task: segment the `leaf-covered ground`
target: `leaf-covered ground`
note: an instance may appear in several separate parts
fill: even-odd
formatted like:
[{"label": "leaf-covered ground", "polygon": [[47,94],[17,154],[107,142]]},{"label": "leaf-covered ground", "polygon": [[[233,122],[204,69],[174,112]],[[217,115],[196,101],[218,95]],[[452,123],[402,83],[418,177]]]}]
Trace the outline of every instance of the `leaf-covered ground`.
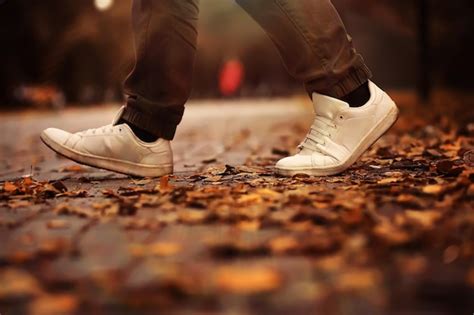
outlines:
[{"label": "leaf-covered ground", "polygon": [[384,137],[348,171],[338,176],[320,178],[303,176],[277,177],[272,167],[279,158],[290,153],[303,136],[311,118],[307,104],[298,99],[257,102],[195,104],[191,106],[175,143],[177,170],[176,175],[157,179],[137,179],[77,165],[55,156],[39,145],[37,133],[47,125],[80,129],[105,121],[114,109],[107,107],[51,113],[10,113],[1,118],[0,195],[0,314],[300,314],[470,314],[474,309],[474,129],[471,103],[467,100],[420,107],[407,95],[394,95],[402,108],[402,117],[392,131]]}]

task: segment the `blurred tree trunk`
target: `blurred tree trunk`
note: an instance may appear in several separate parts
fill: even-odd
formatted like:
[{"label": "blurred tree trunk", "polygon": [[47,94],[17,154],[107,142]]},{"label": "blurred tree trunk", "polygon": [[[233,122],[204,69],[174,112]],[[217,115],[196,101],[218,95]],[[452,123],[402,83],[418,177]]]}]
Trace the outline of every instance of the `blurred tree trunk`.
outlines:
[{"label": "blurred tree trunk", "polygon": [[431,91],[431,65],[430,42],[430,13],[428,0],[417,0],[418,21],[419,63],[419,73],[418,94],[422,102],[429,102]]}]

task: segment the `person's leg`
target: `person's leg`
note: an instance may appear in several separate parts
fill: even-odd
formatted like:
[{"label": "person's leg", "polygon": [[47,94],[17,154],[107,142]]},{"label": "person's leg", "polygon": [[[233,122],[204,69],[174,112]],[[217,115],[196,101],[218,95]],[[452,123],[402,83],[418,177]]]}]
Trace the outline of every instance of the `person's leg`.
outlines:
[{"label": "person's leg", "polygon": [[315,92],[337,98],[343,98],[361,86],[367,83],[371,76],[371,73],[361,57],[356,51],[336,10],[330,0],[237,0],[238,4],[252,16],[264,29],[277,47],[290,74],[300,81],[304,82],[309,95]]},{"label": "person's leg", "polygon": [[398,116],[398,109],[388,95],[370,81],[371,74],[360,55],[356,51],[336,10],[330,0],[236,0],[240,5],[263,27],[277,47],[289,72],[296,78],[305,83],[307,92],[312,97],[316,118],[305,140],[301,143],[297,154],[280,160],[276,165],[276,169],[279,174],[292,176],[300,173],[321,176],[337,174],[347,169],[381,136],[392,126]]},{"label": "person's leg", "polygon": [[136,63],[134,69],[125,82],[125,90],[128,95],[127,105],[123,107],[111,125],[74,133],[50,127],[42,132],[41,138],[46,145],[56,152],[79,163],[136,176],[153,177],[173,173],[173,156],[169,140],[173,139],[177,126],[181,120],[184,110],[184,105],[190,94],[197,36],[198,0],[133,0],[133,25],[136,41]]},{"label": "person's leg", "polygon": [[135,130],[139,129],[156,137],[169,140],[173,139],[177,126],[181,121],[184,110],[184,105],[190,95],[197,38],[197,25],[199,10],[199,0],[134,0],[132,12],[133,28],[135,35],[136,60],[134,68],[124,83],[125,92],[128,96],[127,103],[121,118],[121,122],[126,122]]}]

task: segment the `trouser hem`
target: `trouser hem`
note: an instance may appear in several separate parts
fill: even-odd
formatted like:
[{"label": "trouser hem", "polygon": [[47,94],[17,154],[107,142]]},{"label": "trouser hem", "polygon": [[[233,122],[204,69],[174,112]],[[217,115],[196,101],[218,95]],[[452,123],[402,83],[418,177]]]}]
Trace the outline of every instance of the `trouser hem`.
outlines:
[{"label": "trouser hem", "polygon": [[[129,100],[123,111],[120,119],[125,122],[150,133],[155,136],[167,140],[173,140],[177,129],[177,127],[181,120],[182,114],[184,111],[184,106],[180,113],[175,113],[176,109],[174,108],[170,109],[166,108],[155,109],[153,113],[147,113],[134,106],[130,105],[131,101]],[[132,103],[137,101],[133,100]]]},{"label": "trouser hem", "polygon": [[321,89],[316,86],[311,81],[306,83],[306,88],[310,97],[314,91],[315,92],[336,98],[341,98],[349,94],[355,90],[359,87],[366,83],[372,78],[372,74],[369,68],[362,62],[360,65],[350,70],[346,76],[345,76],[335,84],[328,88]]}]

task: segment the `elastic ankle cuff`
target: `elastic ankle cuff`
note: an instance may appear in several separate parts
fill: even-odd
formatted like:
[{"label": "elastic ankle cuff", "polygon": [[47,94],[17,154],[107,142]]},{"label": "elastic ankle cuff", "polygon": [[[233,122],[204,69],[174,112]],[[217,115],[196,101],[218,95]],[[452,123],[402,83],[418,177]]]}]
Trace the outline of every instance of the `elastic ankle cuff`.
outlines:
[{"label": "elastic ankle cuff", "polygon": [[173,140],[178,125],[166,123],[161,117],[152,116],[141,112],[134,108],[126,106],[123,111],[121,118],[122,120],[135,126],[159,138],[167,140]]},{"label": "elastic ankle cuff", "polygon": [[344,78],[334,86],[330,90],[330,96],[337,98],[340,98],[347,95],[369,81],[372,76],[370,69],[363,63],[361,66],[353,70]]},{"label": "elastic ankle cuff", "polygon": [[315,92],[332,97],[337,98],[341,98],[347,95],[358,88],[362,85],[370,80],[372,76],[372,74],[370,70],[362,61],[358,66],[349,71],[350,72],[346,75],[334,85],[326,89],[321,90],[314,87],[310,83],[306,84],[306,88],[310,97],[314,91]]}]

